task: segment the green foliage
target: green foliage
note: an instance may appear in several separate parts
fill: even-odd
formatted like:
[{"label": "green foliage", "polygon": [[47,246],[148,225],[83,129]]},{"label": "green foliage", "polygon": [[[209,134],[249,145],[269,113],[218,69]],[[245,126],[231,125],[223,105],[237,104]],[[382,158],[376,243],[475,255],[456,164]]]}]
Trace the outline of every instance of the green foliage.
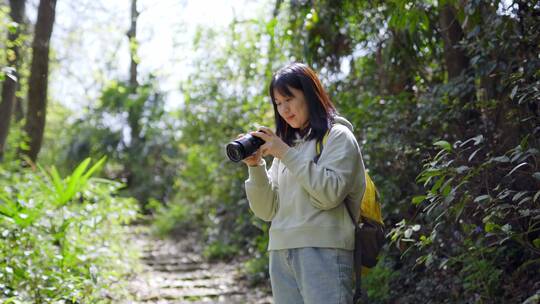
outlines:
[{"label": "green foliage", "polygon": [[79,162],[86,157],[99,157],[106,154],[109,158],[109,164],[106,170],[106,174],[109,178],[123,180],[126,184],[123,193],[127,196],[136,198],[140,203],[143,211],[148,212],[147,203],[152,198],[164,202],[171,194],[170,185],[174,184],[177,168],[178,149],[175,145],[177,134],[176,123],[171,117],[165,116],[163,97],[156,88],[155,80],[151,77],[135,89],[124,83],[112,81],[104,88],[100,99],[100,103],[96,108],[92,109],[82,118],[75,122],[68,135],[71,140],[65,147],[66,154],[59,160],[66,160],[68,164]]},{"label": "green foliage", "polygon": [[132,270],[136,257],[129,247],[125,247],[125,229],[122,225],[135,218],[137,209],[132,200],[119,198],[114,195],[122,185],[117,182],[91,177],[104,164],[104,158],[91,166],[88,158],[67,176],[62,179],[55,167],[37,172],[27,169],[7,170],[5,165],[0,166],[0,231],[3,240],[0,244],[0,289],[3,300],[17,302],[47,303],[63,301],[104,303],[109,302],[104,295],[114,298],[123,294],[123,287],[115,283]]},{"label": "green foliage", "polygon": [[[181,205],[193,211],[191,219],[200,227],[204,229],[208,246],[205,252],[209,258],[229,257],[253,248],[253,240],[260,236],[262,232],[252,225],[253,218],[249,210],[243,187],[246,172],[245,165],[230,162],[226,157],[224,149],[225,145],[239,134],[253,130],[259,125],[272,125],[272,112],[266,92],[268,62],[261,58],[256,50],[263,50],[263,32],[267,30],[265,22],[251,20],[244,23],[234,23],[230,25],[226,45],[214,45],[220,42],[213,40],[218,33],[211,29],[199,31],[195,47],[216,50],[210,54],[201,54],[205,57],[193,59],[194,67],[197,71],[182,84],[184,95],[184,105],[179,111],[178,117],[182,122],[182,135],[177,144],[183,158],[180,164],[179,176],[175,185],[175,196],[170,200],[175,203],[168,208]],[[162,221],[163,216],[158,216],[157,221]]]},{"label": "green foliage", "polygon": [[261,284],[268,282],[269,278],[269,258],[267,252],[265,254],[259,257],[254,257],[245,262],[244,267],[244,271],[246,275],[248,282],[253,286]]},{"label": "green foliage", "polygon": [[[424,227],[415,235],[404,225],[397,225],[392,232],[392,241],[407,242],[415,245],[421,254],[415,261],[429,268],[438,267],[453,267],[452,272],[463,278],[462,285],[466,295],[480,295],[485,299],[490,299],[500,295],[498,288],[501,284],[514,284],[510,281],[504,281],[501,275],[503,271],[514,276],[534,272],[538,250],[534,243],[537,238],[540,223],[536,196],[538,190],[534,175],[540,154],[538,148],[538,141],[526,136],[519,145],[500,156],[492,156],[483,151],[493,151],[497,149],[487,146],[489,141],[482,134],[463,141],[456,142],[452,148],[446,145],[425,167],[417,180],[429,189],[426,194],[417,198],[416,203],[422,206]],[[512,265],[497,269],[494,265],[507,265],[510,258]],[[430,236],[426,237],[421,234],[429,232]]]},{"label": "green foliage", "polygon": [[211,243],[206,246],[203,252],[204,257],[210,260],[229,260],[238,254],[239,250],[238,246],[223,243],[219,241]]},{"label": "green foliage", "polygon": [[13,170],[17,170],[21,165],[21,161],[18,155],[19,150],[29,150],[29,138],[23,130],[25,124],[24,120],[17,122],[12,122],[6,142],[2,165],[6,171]]},{"label": "green foliage", "polygon": [[170,234],[181,235],[186,231],[192,229],[196,229],[192,216],[193,211],[186,205],[179,203],[171,203],[166,205],[153,199],[150,199],[148,207],[153,211],[154,218],[152,222],[153,234],[164,237]]},{"label": "green foliage", "polygon": [[369,273],[362,278],[362,288],[366,291],[371,303],[387,303],[391,298],[390,285],[390,281],[397,276],[397,272],[393,271],[387,258],[383,256],[380,256],[378,264],[374,268],[370,269]]},{"label": "green foliage", "polygon": [[498,269],[491,260],[485,260],[473,255],[474,256],[465,256],[462,262],[465,266],[461,269],[460,276],[463,277],[463,288],[467,295],[480,295],[480,297],[486,300],[492,299],[500,296],[500,292],[498,289],[501,282],[502,270]]}]

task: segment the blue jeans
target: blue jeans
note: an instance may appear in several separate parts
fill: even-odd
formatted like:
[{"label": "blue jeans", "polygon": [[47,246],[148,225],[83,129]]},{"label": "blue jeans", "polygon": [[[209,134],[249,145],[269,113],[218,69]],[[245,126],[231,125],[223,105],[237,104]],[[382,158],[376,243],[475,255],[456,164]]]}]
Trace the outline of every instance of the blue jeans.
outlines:
[{"label": "blue jeans", "polygon": [[270,251],[270,265],[269,269],[274,300],[275,304],[303,303],[310,304],[351,304],[354,290],[353,273],[353,251],[331,248],[319,248],[308,247]]}]

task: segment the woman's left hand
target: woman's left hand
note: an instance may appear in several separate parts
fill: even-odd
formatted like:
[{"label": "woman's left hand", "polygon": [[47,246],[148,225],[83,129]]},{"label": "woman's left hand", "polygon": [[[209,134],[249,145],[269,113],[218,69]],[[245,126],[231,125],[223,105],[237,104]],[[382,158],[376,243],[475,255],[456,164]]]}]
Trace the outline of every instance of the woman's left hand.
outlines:
[{"label": "woman's left hand", "polygon": [[278,137],[270,128],[264,127],[260,127],[258,131],[254,132],[250,132],[251,135],[258,137],[264,140],[266,143],[262,145],[260,149],[262,150],[263,156],[270,155],[280,159],[284,156],[289,148],[289,146]]}]

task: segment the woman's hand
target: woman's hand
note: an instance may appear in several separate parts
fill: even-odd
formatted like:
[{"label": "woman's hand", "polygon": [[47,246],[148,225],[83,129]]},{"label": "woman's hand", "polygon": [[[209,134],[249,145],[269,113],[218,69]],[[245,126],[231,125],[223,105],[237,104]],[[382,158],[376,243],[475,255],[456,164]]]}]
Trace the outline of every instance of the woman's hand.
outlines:
[{"label": "woman's hand", "polygon": [[[242,160],[245,164],[252,167],[257,166],[261,163],[262,157],[262,149],[259,148],[255,153]],[[242,137],[245,135],[243,134],[239,134],[237,137],[237,139]]]},{"label": "woman's hand", "polygon": [[251,135],[258,137],[264,140],[265,142],[258,151],[262,151],[263,156],[271,155],[279,159],[281,159],[286,153],[289,148],[289,146],[278,137],[270,128],[264,127],[260,127],[258,131],[254,132],[250,132]]}]

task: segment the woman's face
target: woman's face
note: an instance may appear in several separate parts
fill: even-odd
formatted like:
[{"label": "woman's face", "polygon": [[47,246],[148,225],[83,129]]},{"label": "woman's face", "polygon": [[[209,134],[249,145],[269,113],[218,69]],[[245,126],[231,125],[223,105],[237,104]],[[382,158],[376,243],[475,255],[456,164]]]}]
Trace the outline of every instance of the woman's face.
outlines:
[{"label": "woman's face", "polygon": [[302,129],[308,126],[309,120],[309,115],[308,106],[302,91],[291,87],[288,87],[291,92],[294,96],[284,96],[279,93],[278,90],[274,90],[274,97],[278,112],[281,117],[293,128]]}]

